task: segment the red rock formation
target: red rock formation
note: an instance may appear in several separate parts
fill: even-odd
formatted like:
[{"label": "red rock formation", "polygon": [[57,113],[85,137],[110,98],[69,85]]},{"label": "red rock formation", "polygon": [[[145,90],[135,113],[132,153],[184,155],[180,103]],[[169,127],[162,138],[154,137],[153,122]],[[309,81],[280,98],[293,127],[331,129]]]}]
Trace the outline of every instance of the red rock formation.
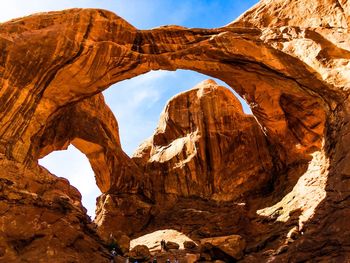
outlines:
[{"label": "red rock formation", "polygon": [[82,262],[109,262],[109,255],[103,244],[94,231],[94,227],[87,216],[86,211],[81,204],[81,194],[65,179],[56,177],[41,167],[33,167],[29,169],[17,162],[0,159],[0,191],[1,195],[0,208],[1,213],[0,222],[1,227],[0,234],[0,262]]},{"label": "red rock formation", "polygon": [[133,158],[150,179],[156,200],[162,200],[166,194],[184,197],[194,196],[221,201],[228,201],[233,200],[245,193],[266,185],[271,178],[272,162],[268,149],[266,138],[254,117],[244,114],[240,103],[230,91],[223,87],[218,86],[214,81],[208,79],[189,91],[179,94],[170,100],[163,111],[157,128],[152,138],[144,144],[137,151]]},{"label": "red rock formation", "polygon": [[[70,186],[37,166],[37,158],[53,150],[65,148],[70,141],[88,156],[96,174],[96,180],[103,193],[99,201],[104,204],[99,223],[103,226],[108,218],[121,219],[120,227],[127,225],[127,218],[134,218],[135,224],[125,230],[131,231],[147,226],[143,230],[159,227],[165,222],[176,227],[179,216],[188,217],[188,209],[199,208],[181,228],[196,235],[216,235],[239,234],[247,241],[244,260],[254,262],[258,260],[273,262],[306,260],[347,261],[349,257],[347,240],[349,230],[348,219],[349,131],[349,113],[348,91],[350,86],[349,61],[349,5],[346,1],[326,0],[314,0],[304,3],[296,0],[284,1],[264,0],[229,26],[217,29],[189,29],[178,27],[165,27],[144,31],[138,30],[116,15],[102,10],[78,9],[34,15],[0,24],[0,156],[2,160],[0,213],[7,216],[1,222],[1,241],[0,256],[2,261],[15,262],[23,258],[57,262],[57,252],[61,261],[90,259],[100,262],[107,261],[99,239],[89,228],[77,194]],[[212,145],[200,149],[209,149],[223,164],[209,161],[212,173],[188,172],[199,182],[183,189],[184,181],[172,186],[174,175],[155,181],[150,171],[146,147],[139,162],[148,174],[144,178],[137,165],[121,151],[117,131],[117,123],[99,96],[93,97],[113,83],[153,70],[161,69],[172,70],[179,68],[194,70],[223,80],[247,100],[265,136],[265,143],[261,132],[252,131],[260,145],[267,145],[268,154],[259,164],[271,165],[271,174],[264,174],[261,183],[267,182],[273,191],[271,195],[249,195],[245,204],[223,203],[220,207],[215,200],[206,202],[189,198],[190,194],[220,200],[233,198],[249,189],[264,188],[243,180],[254,175],[236,172],[242,180],[242,189],[234,191],[227,185],[236,180],[231,177],[230,169],[236,167],[229,154],[217,156],[218,149]],[[178,163],[191,166],[187,153],[182,153],[180,161],[171,160],[166,149],[156,149],[179,139],[173,132],[183,137],[179,142],[190,149],[196,133],[180,116],[173,116],[174,120],[187,125],[178,133],[169,125],[153,139],[149,158],[156,167],[163,167],[167,162],[171,168]],[[159,202],[155,189],[177,196],[154,209],[154,201]],[[212,183],[206,186],[208,175],[219,178],[215,185],[229,196],[223,196],[216,192]],[[202,227],[190,224],[205,211],[209,213]],[[33,218],[41,223],[32,229],[18,227]],[[208,164],[209,156],[199,150],[196,158]],[[212,110],[210,116],[192,122],[201,127],[202,120],[211,120]],[[242,118],[243,128],[257,129]],[[203,109],[220,104],[205,102]],[[113,229],[99,229],[102,236]],[[249,160],[255,160],[258,155],[248,154]],[[227,162],[224,173],[217,173]],[[310,196],[309,191],[316,194],[318,200]],[[183,135],[192,134],[187,141]],[[19,211],[27,213],[17,217]],[[173,210],[175,218],[170,220]],[[196,184],[204,189],[196,189]],[[86,126],[95,128],[85,130]]]},{"label": "red rock formation", "polygon": [[233,235],[229,236],[214,238],[209,238],[201,240],[202,244],[201,259],[204,260],[210,260],[221,259],[225,258],[227,262],[241,259],[243,256],[243,252],[245,248],[245,242],[240,235]]},{"label": "red rock formation", "polygon": [[[4,92],[2,111],[5,125],[1,128],[3,142],[1,146],[7,157],[29,162],[32,158],[30,148],[32,139],[56,111],[68,104],[101,91],[113,83],[155,69],[168,69],[181,68],[195,70],[222,79],[232,86],[254,106],[252,110],[270,137],[276,139],[276,143],[290,146],[289,152],[282,152],[289,163],[294,160],[295,151],[299,153],[316,146],[320,146],[324,120],[324,109],[334,93],[327,94],[325,98],[314,96],[314,91],[326,92],[327,88],[310,71],[304,63],[264,43],[259,39],[260,31],[255,29],[245,29],[228,27],[214,30],[191,30],[171,27],[156,29],[152,31],[139,31],[120,18],[106,11],[73,9],[74,10],[27,17],[3,24],[0,31],[3,49],[1,69],[3,77],[2,84]],[[27,95],[15,100],[11,91],[13,87],[25,91]],[[288,127],[289,121],[283,117],[294,109],[293,131]],[[305,110],[319,116],[306,122],[301,120]],[[280,97],[284,102],[304,100],[300,105],[284,106],[280,105]],[[169,45],[170,38],[178,37],[175,44]],[[196,53],[202,53],[201,59],[197,62]],[[222,45],[226,43],[230,43],[224,51]],[[31,71],[27,72],[25,65],[31,67]],[[279,89],[275,89],[276,83],[279,83]],[[258,86],[253,80],[259,80]],[[300,144],[299,150],[294,146]],[[27,52],[29,46],[33,49]]]},{"label": "red rock formation", "polygon": [[292,26],[304,28],[348,28],[350,25],[349,15],[350,11],[350,6],[347,0],[325,0],[301,2],[297,1],[269,0],[262,0],[255,6],[246,12],[239,18],[230,25],[237,25],[249,27],[253,26],[261,28],[268,27],[279,27]]},{"label": "red rock formation", "polygon": [[[137,183],[141,182],[140,178],[136,179],[139,175],[138,168],[128,156],[122,151],[118,131],[118,124],[113,114],[105,103],[102,93],[90,98],[66,107],[62,109],[50,119],[48,123],[36,136],[36,141],[33,142],[31,150],[36,158],[41,158],[55,150],[59,150],[66,149],[71,143],[83,153],[87,156],[95,173],[96,182],[102,193],[109,191],[113,188],[118,187],[118,191],[123,191],[124,188],[130,191],[137,189]],[[118,170],[119,177],[113,176],[113,170]]]},{"label": "red rock formation", "polygon": [[[120,228],[130,234],[143,230],[152,221],[158,222],[157,216],[160,211],[168,210],[171,214],[174,203],[180,198],[201,198],[205,200],[226,201],[232,201],[250,193],[265,192],[267,187],[271,187],[273,162],[269,152],[266,137],[254,117],[244,114],[240,102],[228,89],[218,86],[213,80],[207,80],[189,91],[180,94],[171,99],[166,106],[162,114],[156,131],[152,138],[144,143],[132,158],[138,166],[143,175],[144,189],[147,189],[146,196],[134,195],[131,191],[126,195],[121,191],[115,190],[103,195],[99,198],[96,221],[99,226],[99,231],[104,237]],[[113,175],[124,176],[117,173],[120,167],[116,166]]]}]

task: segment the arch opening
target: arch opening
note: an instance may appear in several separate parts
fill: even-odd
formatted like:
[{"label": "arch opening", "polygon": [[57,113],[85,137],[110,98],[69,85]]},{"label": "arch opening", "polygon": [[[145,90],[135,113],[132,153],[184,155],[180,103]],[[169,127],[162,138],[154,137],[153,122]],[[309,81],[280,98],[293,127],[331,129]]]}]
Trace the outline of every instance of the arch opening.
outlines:
[{"label": "arch opening", "polygon": [[[170,161],[167,163],[173,156],[165,160],[161,158],[150,158],[152,165],[150,165],[138,162],[138,156],[136,155],[132,158],[141,168],[144,177],[147,178],[145,182],[146,187],[152,187],[156,184],[155,180],[159,180],[164,184],[165,189],[158,189],[161,193],[172,197],[170,199],[175,196],[179,196],[187,198],[191,196],[197,196],[206,199],[206,198],[210,199],[214,202],[209,204],[200,203],[204,210],[194,212],[196,218],[199,213],[205,212],[212,213],[220,213],[223,211],[217,211],[215,206],[215,201],[224,202],[229,202],[233,200],[241,200],[245,201],[245,197],[241,197],[248,193],[253,194],[264,192],[270,192],[276,182],[274,176],[277,176],[273,173],[278,173],[282,174],[284,171],[287,175],[285,179],[290,181],[290,177],[295,176],[296,178],[301,175],[306,168],[305,165],[305,155],[301,155],[295,159],[295,165],[299,166],[298,174],[292,174],[290,170],[284,170],[283,166],[280,171],[279,169],[273,165],[279,165],[271,159],[278,157],[273,155],[279,153],[273,152],[274,142],[266,133],[263,135],[263,127],[259,126],[257,130],[260,130],[251,137],[257,140],[251,143],[246,143],[246,145],[251,145],[255,144],[258,146],[255,152],[249,152],[246,157],[241,160],[240,165],[247,164],[249,163],[249,158],[258,152],[259,158],[259,169],[254,170],[255,166],[254,157],[251,163],[254,166],[250,167],[251,173],[248,177],[255,173],[253,177],[255,185],[261,183],[262,187],[246,186],[242,182],[246,179],[239,178],[238,182],[232,182],[228,174],[222,178],[220,183],[215,182],[210,186],[208,191],[209,195],[207,195],[200,192],[191,192],[191,190],[183,191],[181,188],[184,184],[176,189],[172,188],[172,184],[176,184],[179,177],[186,177],[186,173],[182,174],[179,172],[175,173],[178,178],[173,180],[169,179],[160,180],[163,175],[150,172],[150,170],[161,171],[167,171],[167,166],[172,165]],[[129,115],[124,116],[120,117],[123,111],[127,111],[126,105],[122,103],[119,109],[113,108],[113,104],[117,104],[126,99],[123,96],[123,88],[127,98],[133,105],[133,95],[140,95],[136,100],[139,104],[145,103],[146,106],[141,107],[146,115],[148,114],[148,110],[151,109],[151,106],[158,103],[162,109],[164,106],[165,99],[161,102],[160,96],[164,95],[156,92],[163,89],[170,89],[175,93],[173,95],[190,89],[203,79],[214,78],[210,76],[204,75],[200,73],[194,73],[188,70],[179,70],[180,74],[179,74],[182,78],[182,84],[174,80],[176,72],[158,71],[152,71],[146,74],[133,78],[133,79],[124,81],[110,88],[104,92],[105,98],[110,107],[117,117],[118,121],[119,121],[121,134],[123,133],[123,118],[124,117],[126,124],[130,123],[134,116],[137,120],[133,127],[137,127],[136,129],[129,125],[125,132],[130,136],[133,129],[137,130],[137,133],[140,134],[140,130],[138,127],[142,126],[145,121],[145,116],[138,118],[132,113]],[[123,225],[123,217],[116,214],[114,219],[106,217],[104,217],[101,221],[97,220],[99,226],[103,226],[99,230],[103,235],[111,231],[108,227],[109,222],[118,218],[120,223],[119,229],[123,229],[128,233],[134,235],[134,237],[149,233],[147,231],[169,227],[173,227],[175,228],[180,227],[176,220],[165,222],[164,218],[159,218],[151,222],[144,218],[140,219],[135,214],[135,222],[134,229],[130,229],[127,225]],[[134,196],[128,200],[123,200],[124,198],[119,195],[118,192],[110,192],[108,199],[106,195],[102,196],[100,203],[103,204],[108,203],[109,207],[117,206],[117,204],[123,204],[120,206],[136,206],[135,211],[129,213],[136,213],[140,211],[144,214],[148,214],[149,212],[150,206],[148,206],[147,201],[139,207],[137,206],[141,203],[138,197]],[[232,169],[237,176],[239,173],[232,163],[238,163],[233,154],[223,161],[228,163],[225,167],[226,171]],[[293,110],[297,106],[291,103],[285,103],[285,97],[289,98],[289,95],[283,95],[282,98],[283,110],[288,118],[287,114],[291,109]],[[158,202],[157,206],[162,206],[162,202],[159,202],[162,197],[155,193],[147,194],[148,189],[142,188],[143,191],[147,192],[146,197],[153,202]],[[189,201],[184,201],[182,209],[179,209],[178,214],[187,213],[187,212],[195,204]],[[133,231],[138,228],[137,224],[139,220],[148,221],[149,229],[145,232],[144,226],[139,227],[139,229],[134,232]],[[155,120],[150,124],[149,135],[153,132],[154,128],[158,122],[158,114],[154,114]],[[246,205],[243,201],[242,203],[234,204],[233,207],[240,209]],[[243,105],[244,112],[252,115],[248,108],[248,104]],[[232,192],[232,186],[237,184],[240,187],[237,187],[237,193],[233,194]],[[169,141],[172,143],[165,145],[160,144],[160,145],[171,149],[173,141]],[[135,144],[133,148],[126,149],[129,155],[137,145]],[[297,96],[293,97],[291,95],[291,100],[297,103],[298,98]],[[216,154],[212,152],[208,154],[209,158],[213,158]],[[259,85],[259,79],[257,79],[257,84],[249,83],[250,86]],[[237,147],[241,153],[247,150],[246,149]],[[190,227],[184,231],[189,233],[193,230]],[[193,73],[192,78],[188,77],[187,73]],[[187,160],[183,163],[187,163],[188,159],[183,156],[179,157]],[[236,150],[234,146],[231,147],[232,153]],[[118,88],[120,88],[121,95],[118,96]],[[223,84],[222,80],[215,80],[221,84]],[[119,97],[114,101],[110,97]],[[220,189],[221,193],[214,192],[218,189]],[[124,83],[132,83],[131,87]],[[232,86],[227,88],[232,92]],[[207,159],[203,162],[210,162],[210,159]],[[165,163],[167,165],[157,164],[154,163]],[[178,168],[179,166],[174,165],[173,168]],[[197,233],[191,233],[196,237]],[[258,100],[261,98],[254,98],[254,100]],[[196,82],[190,85],[191,81]],[[242,101],[243,99],[235,94]],[[137,94],[140,90],[142,94]],[[310,110],[314,110],[311,105]],[[259,114],[259,110],[254,111]],[[185,167],[181,163],[180,167]],[[286,183],[283,179],[281,183]],[[258,117],[262,118],[261,113]],[[152,177],[159,178],[157,179],[152,179]],[[172,96],[168,95],[166,99]],[[260,173],[261,176],[255,176]],[[283,196],[282,191],[279,194]],[[265,116],[264,122],[267,121]],[[132,91],[134,87],[136,91]],[[123,142],[123,134],[121,138]],[[268,159],[264,159],[267,155]],[[204,171],[204,173],[208,173],[208,171]],[[197,202],[194,206],[198,206]],[[182,218],[187,216],[184,214]],[[207,224],[207,222],[203,222],[203,224]],[[243,171],[245,169],[239,168]],[[294,183],[288,182],[292,185]],[[274,201],[268,200],[272,203]],[[155,79],[154,83],[151,82]],[[167,155],[166,151],[164,155]],[[190,167],[185,169],[191,169]],[[225,172],[221,171],[219,172],[223,173]],[[212,228],[211,231],[215,231]],[[144,150],[141,146],[142,151]],[[145,101],[149,103],[148,105]],[[197,177],[194,181],[198,179]],[[261,99],[265,100],[266,98]]]},{"label": "arch opening", "polygon": [[87,210],[87,213],[93,220],[95,216],[96,204],[96,199],[101,193],[100,189],[98,188],[95,180],[94,173],[88,160],[86,156],[75,147],[73,145],[69,145],[66,150],[55,151],[38,160],[39,164],[47,169],[52,173],[60,177],[63,177],[69,180],[70,184],[78,189],[81,194],[82,198],[81,202]]},{"label": "arch opening", "polygon": [[149,72],[130,79],[119,82],[103,92],[106,103],[114,114],[119,124],[119,133],[122,149],[131,157],[137,148],[147,139],[152,136],[158,124],[160,115],[167,103],[169,99],[181,93],[191,89],[201,82],[207,79],[212,79],[219,85],[225,87],[235,95],[241,103],[244,113],[252,115],[252,111],[246,101],[233,89],[219,79],[190,70],[179,70],[173,71],[160,70]]}]

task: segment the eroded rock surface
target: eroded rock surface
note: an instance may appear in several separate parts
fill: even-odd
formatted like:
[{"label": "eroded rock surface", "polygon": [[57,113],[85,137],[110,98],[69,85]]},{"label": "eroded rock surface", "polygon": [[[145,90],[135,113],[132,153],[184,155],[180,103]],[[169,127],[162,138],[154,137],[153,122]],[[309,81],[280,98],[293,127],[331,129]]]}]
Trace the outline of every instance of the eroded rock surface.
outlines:
[{"label": "eroded rock surface", "polygon": [[[273,165],[268,140],[253,116],[245,114],[239,101],[229,90],[216,84],[213,80],[207,80],[188,91],[180,94],[171,99],[165,107],[161,115],[159,124],[153,136],[139,147],[132,159],[142,172],[144,184],[149,191],[149,198],[143,198],[139,195],[123,194],[118,191],[102,195],[99,199],[96,222],[99,226],[99,232],[113,232],[113,228],[121,228],[129,234],[134,234],[140,231],[145,232],[144,228],[162,224],[159,220],[165,220],[163,223],[171,225],[176,222],[167,221],[163,218],[163,213],[173,213],[172,219],[180,215],[172,210],[179,199],[196,198],[218,202],[230,202],[238,199],[243,200],[245,195],[256,194],[271,191],[273,176]],[[212,224],[217,220],[206,215],[202,218]],[[186,224],[195,225],[200,223],[187,217]]]},{"label": "eroded rock surface", "polygon": [[[46,262],[57,262],[57,252],[63,261],[103,262],[109,260],[100,238],[95,234],[81,205],[79,193],[65,181],[52,175],[37,165],[37,159],[54,150],[64,149],[71,142],[88,156],[96,175],[96,181],[102,192],[97,231],[104,240],[109,232],[123,228],[126,232],[138,234],[169,225],[197,238],[238,234],[246,241],[243,262],[291,262],[313,260],[343,262],[349,261],[349,189],[349,91],[350,87],[349,1],[323,0],[301,1],[264,0],[228,26],[216,29],[189,29],[175,26],[163,27],[151,30],[139,30],[107,10],[77,9],[33,15],[0,24],[0,99],[1,215],[1,235],[0,260],[8,262],[17,262],[23,258]],[[144,145],[137,158],[128,158],[120,147],[116,121],[98,93],[117,82],[153,70],[174,70],[179,68],[194,70],[223,80],[250,103],[256,121],[225,104],[224,100],[215,100],[192,91],[188,92],[177,106],[187,112],[183,116],[171,110],[165,112],[174,123],[166,122],[160,126],[152,140]],[[199,108],[207,114],[189,120],[192,111]],[[225,119],[217,121],[217,110],[220,106]],[[197,98],[201,107],[191,105],[189,98]],[[237,153],[238,161],[250,165],[236,169]],[[234,129],[222,135],[224,124]],[[254,142],[259,144],[247,148],[243,142]],[[231,136],[239,139],[230,149]],[[113,218],[117,222],[112,228],[110,223]],[[254,137],[238,136],[240,132]],[[32,222],[29,229],[23,222]],[[255,163],[260,152],[262,159]]]},{"label": "eroded rock surface", "polygon": [[225,262],[232,262],[237,260],[242,259],[244,250],[246,245],[245,240],[241,236],[237,235],[230,236],[226,236],[214,238],[201,239],[202,246],[201,249],[201,260],[222,260]]},{"label": "eroded rock surface", "polygon": [[0,232],[1,262],[82,262],[109,262],[109,253],[104,244],[97,235],[94,228],[86,214],[86,209],[81,206],[81,194],[65,179],[56,177],[41,167],[28,168],[16,162],[4,159],[0,159],[1,172],[0,191],[1,195],[0,208],[1,213],[0,222],[1,228]]},{"label": "eroded rock surface", "polygon": [[249,191],[258,190],[259,186],[267,185],[270,178],[273,164],[268,148],[266,137],[254,117],[245,114],[239,101],[228,89],[218,86],[213,80],[207,80],[187,92],[181,93],[170,100],[163,111],[157,128],[152,138],[144,143],[132,157],[150,179],[156,200],[161,200],[166,195],[170,195],[186,197],[194,196],[221,201],[230,201]]}]

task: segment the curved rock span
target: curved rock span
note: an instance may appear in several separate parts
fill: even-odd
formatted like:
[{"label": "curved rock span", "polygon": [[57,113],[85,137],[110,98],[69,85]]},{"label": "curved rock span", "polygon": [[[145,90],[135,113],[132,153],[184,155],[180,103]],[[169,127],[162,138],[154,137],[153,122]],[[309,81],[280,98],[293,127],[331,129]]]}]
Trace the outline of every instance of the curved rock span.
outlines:
[{"label": "curved rock span", "polygon": [[[245,196],[255,192],[267,192],[273,181],[273,162],[268,149],[268,142],[263,132],[253,116],[244,114],[240,102],[228,89],[219,86],[212,80],[206,80],[192,89],[176,96],[169,101],[161,115],[159,124],[153,136],[141,145],[129,162],[135,163],[138,169],[133,171],[133,174],[142,174],[143,189],[136,194],[129,190],[128,194],[119,186],[99,198],[96,222],[99,226],[99,231],[102,236],[107,236],[115,229],[122,229],[129,234],[134,234],[141,231],[151,223],[159,226],[158,217],[162,217],[159,213],[167,211],[175,216],[173,207],[181,198],[188,199],[195,197],[203,200],[222,201],[243,200]],[[116,166],[113,175],[123,179],[120,166]]]},{"label": "curved rock span", "polygon": [[[109,258],[104,240],[109,234],[121,229],[134,236],[163,228],[173,227],[196,239],[218,236],[238,235],[244,239],[245,249],[240,255],[242,261],[252,262],[261,261],[272,262],[316,260],[344,262],[348,260],[349,206],[348,182],[349,174],[349,105],[350,71],[349,20],[350,6],[347,0],[314,0],[304,3],[294,0],[264,0],[230,24],[219,29],[189,29],[176,26],[162,27],[150,30],[138,30],[116,15],[104,10],[76,9],[33,15],[0,24],[0,102],[1,219],[0,259],[7,262],[30,261],[62,262],[77,261],[108,262]],[[155,134],[130,158],[121,150],[117,122],[100,93],[112,84],[150,71],[161,70],[190,69],[223,80],[240,94],[250,105],[254,116],[246,116],[230,92],[210,80],[170,100],[163,113]],[[98,202],[96,225],[90,223],[80,202],[80,195],[68,182],[51,174],[37,164],[37,160],[55,150],[65,149],[71,142],[88,157],[95,173],[97,184],[103,193]]]}]

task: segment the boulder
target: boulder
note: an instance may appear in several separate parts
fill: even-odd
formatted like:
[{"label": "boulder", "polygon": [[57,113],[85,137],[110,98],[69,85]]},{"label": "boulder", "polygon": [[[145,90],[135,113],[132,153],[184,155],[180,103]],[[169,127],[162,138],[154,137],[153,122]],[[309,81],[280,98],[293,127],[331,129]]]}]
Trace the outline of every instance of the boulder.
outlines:
[{"label": "boulder", "polygon": [[143,245],[138,245],[131,249],[131,250],[127,255],[130,259],[131,260],[136,260],[139,262],[143,262],[148,261],[151,257],[150,251],[149,250],[147,246]]},{"label": "boulder", "polygon": [[166,248],[169,249],[179,249],[180,246],[176,242],[168,241],[166,243]]},{"label": "boulder", "polygon": [[192,250],[197,248],[198,247],[196,243],[192,241],[185,241],[183,244],[185,249],[187,249]]},{"label": "boulder", "polygon": [[201,257],[207,260],[238,260],[242,258],[244,254],[244,250],[246,246],[246,242],[241,236],[237,235],[227,236],[210,238],[202,239],[201,242]]}]

